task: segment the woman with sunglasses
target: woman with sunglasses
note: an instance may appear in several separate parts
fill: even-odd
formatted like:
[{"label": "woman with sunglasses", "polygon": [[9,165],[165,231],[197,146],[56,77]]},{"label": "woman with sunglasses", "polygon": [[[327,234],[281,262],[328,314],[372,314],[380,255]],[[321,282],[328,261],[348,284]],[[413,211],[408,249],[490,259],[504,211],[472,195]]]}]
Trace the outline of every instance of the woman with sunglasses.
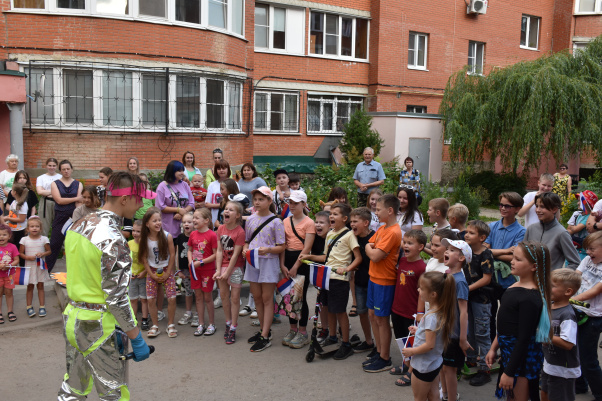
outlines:
[{"label": "woman with sunglasses", "polygon": [[560,198],[562,202],[562,209],[564,209],[568,203],[568,200],[571,193],[572,179],[568,172],[568,165],[563,163],[558,167],[558,171],[554,175],[554,185],[552,189],[552,192],[557,194]]}]

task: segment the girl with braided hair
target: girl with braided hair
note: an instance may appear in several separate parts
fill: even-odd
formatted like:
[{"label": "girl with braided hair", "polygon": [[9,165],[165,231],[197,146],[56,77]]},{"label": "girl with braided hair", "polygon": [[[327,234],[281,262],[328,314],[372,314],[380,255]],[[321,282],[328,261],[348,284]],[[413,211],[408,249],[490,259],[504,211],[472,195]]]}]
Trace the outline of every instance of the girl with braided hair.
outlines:
[{"label": "girl with braided hair", "polygon": [[551,340],[550,310],[550,252],[544,244],[533,241],[523,241],[516,246],[511,263],[512,274],[519,277],[519,281],[508,288],[502,298],[497,319],[497,335],[486,358],[489,368],[496,361],[498,347],[500,351],[500,373],[497,386],[496,395],[500,399],[505,396],[509,400],[527,400],[531,394],[529,381],[538,379],[543,363],[542,343],[547,343]]}]

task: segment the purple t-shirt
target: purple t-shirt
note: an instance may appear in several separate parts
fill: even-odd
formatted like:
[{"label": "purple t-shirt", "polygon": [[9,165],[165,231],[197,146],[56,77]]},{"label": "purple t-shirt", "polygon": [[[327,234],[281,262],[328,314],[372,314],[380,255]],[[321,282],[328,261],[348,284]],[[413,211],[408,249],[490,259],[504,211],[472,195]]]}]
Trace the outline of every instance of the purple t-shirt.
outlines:
[{"label": "purple t-shirt", "polygon": [[[249,245],[249,249],[254,249],[262,247],[273,247],[280,244],[285,244],[285,234],[283,222],[280,218],[276,218],[266,225],[256,237],[253,240]],[[250,239],[255,230],[269,218],[275,215],[271,214],[260,217],[255,213],[249,217],[245,225],[246,242]],[[275,258],[279,258],[279,254],[269,254],[263,255],[258,257],[263,258],[270,259]]]},{"label": "purple t-shirt", "polygon": [[[188,184],[182,181],[177,183],[168,184],[164,181],[159,184],[156,191],[157,195],[155,202],[157,207],[162,210],[166,207],[175,207],[184,208],[190,205],[194,208],[194,197]],[[171,234],[173,238],[177,238],[181,232],[180,227],[181,221],[177,220],[174,220],[174,213],[161,213],[162,225],[163,229]]]}]

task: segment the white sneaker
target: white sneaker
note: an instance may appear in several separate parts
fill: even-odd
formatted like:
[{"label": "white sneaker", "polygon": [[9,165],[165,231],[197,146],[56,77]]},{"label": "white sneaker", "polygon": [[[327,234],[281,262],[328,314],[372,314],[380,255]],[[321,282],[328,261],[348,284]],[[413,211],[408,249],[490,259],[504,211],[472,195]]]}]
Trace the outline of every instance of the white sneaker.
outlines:
[{"label": "white sneaker", "polygon": [[194,313],[191,318],[191,322],[190,323],[191,327],[198,327],[199,323],[199,318],[197,313]]},{"label": "white sneaker", "polygon": [[214,301],[214,308],[217,309],[222,307],[222,301],[220,297],[217,297]]},{"label": "white sneaker", "polygon": [[158,311],[158,321],[162,321],[165,317],[165,313],[162,311]]},{"label": "white sneaker", "polygon": [[189,324],[192,318],[192,314],[186,313],[185,313],[182,318],[178,321],[178,325],[184,325]]},{"label": "white sneaker", "polygon": [[246,306],[242,308],[239,313],[239,316],[246,316],[252,313],[252,311],[250,307],[248,306]]},{"label": "white sneaker", "polygon": [[254,319],[258,318],[258,314],[256,310],[252,310],[254,311],[250,314],[250,318]]}]

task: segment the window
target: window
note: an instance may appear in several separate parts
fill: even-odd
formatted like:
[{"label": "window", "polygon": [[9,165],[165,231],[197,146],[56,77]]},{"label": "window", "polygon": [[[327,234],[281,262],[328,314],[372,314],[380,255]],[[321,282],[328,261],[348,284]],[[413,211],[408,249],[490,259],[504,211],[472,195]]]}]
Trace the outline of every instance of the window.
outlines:
[{"label": "window", "polygon": [[161,18],[166,18],[167,14],[167,0],[144,0],[139,2],[139,13],[142,15]]},{"label": "window", "polygon": [[576,13],[602,13],[602,0],[576,0]]},{"label": "window", "polygon": [[573,45],[573,54],[575,54],[580,51],[585,51],[589,43],[587,42],[574,42]]},{"label": "window", "polygon": [[129,13],[129,4],[128,0],[96,0],[96,11],[100,14],[105,14],[128,15]]},{"label": "window", "polygon": [[268,37],[269,33],[269,23],[268,19],[270,6],[265,5],[261,5],[257,4],[255,8],[255,47],[268,48],[269,46],[269,41]]},{"label": "window", "polygon": [[85,0],[57,0],[57,7],[60,8],[76,10],[85,10]]},{"label": "window", "polygon": [[273,23],[273,48],[278,49],[285,49],[286,41],[285,24],[286,26],[286,9],[280,8],[273,8],[273,15],[274,16]]},{"label": "window", "polygon": [[13,0],[13,8],[38,9],[45,9],[45,0]]},{"label": "window", "polygon": [[104,71],[102,99],[103,101],[103,125],[108,126],[133,126],[133,104],[132,73],[120,71]]},{"label": "window", "polygon": [[484,43],[469,41],[468,58],[468,64],[469,68],[468,72],[471,74],[477,74],[482,75],[483,73],[484,47]]},{"label": "window", "polygon": [[419,106],[411,105],[407,105],[406,108],[406,112],[411,113],[427,113],[427,107],[425,106]]},{"label": "window", "polygon": [[198,77],[181,76],[177,76],[176,83],[176,126],[181,127],[194,127],[198,128],[200,125],[200,83]]},{"label": "window", "polygon": [[176,20],[195,24],[200,24],[201,20],[201,0],[176,0],[175,6],[176,16]]},{"label": "window", "polygon": [[264,49],[275,50],[280,53],[282,52],[299,54],[303,54],[304,42],[304,35],[299,33],[305,31],[305,13],[303,9],[286,8],[278,7],[262,4],[255,5],[255,49]]},{"label": "window", "polygon": [[255,92],[255,109],[254,126],[256,130],[263,131],[292,132],[298,132],[298,100],[299,96],[298,93],[276,92]]},{"label": "window", "polygon": [[224,82],[220,80],[207,79],[207,126],[210,128],[224,128]]},{"label": "window", "polygon": [[310,21],[310,54],[360,59],[367,59],[368,51],[368,20],[357,18],[344,17],[337,15],[318,12],[311,12]]},{"label": "window", "polygon": [[91,124],[93,121],[93,72],[90,70],[69,70],[65,69],[63,72],[63,94],[65,106],[64,120],[68,123],[85,124]]},{"label": "window", "polygon": [[538,49],[538,41],[540,22],[541,19],[538,17],[523,15],[521,25],[521,37],[520,46],[524,48],[533,49]]},{"label": "window", "polygon": [[228,129],[235,130],[239,130],[242,128],[241,115],[242,109],[241,105],[242,85],[239,83],[234,83],[230,82],[228,85],[229,100],[228,109]]},{"label": "window", "polygon": [[363,103],[363,98],[358,97],[340,96],[322,96],[310,95],[308,98],[308,123],[308,133],[339,133],[343,131],[344,127],[349,121],[351,115],[361,108]]},{"label": "window", "polygon": [[25,113],[27,119],[33,123],[46,124],[54,124],[54,94],[53,72],[52,68],[28,68],[24,70],[27,75],[26,81],[26,92],[35,98],[36,102],[27,101]]},{"label": "window", "polygon": [[226,28],[227,6],[227,0],[209,0],[209,25],[220,28]]},{"label": "window", "polygon": [[142,120],[141,122],[143,126],[153,126],[164,127],[166,123],[166,116],[167,94],[168,90],[167,83],[167,79],[165,75],[147,74],[142,74]]},{"label": "window", "polygon": [[418,69],[426,69],[427,61],[427,55],[428,35],[423,33],[410,32],[409,35],[408,58],[408,67]]},{"label": "window", "polygon": [[237,34],[242,36],[244,33],[243,28],[244,30],[244,0],[231,0],[231,6],[232,22],[231,31]]}]

